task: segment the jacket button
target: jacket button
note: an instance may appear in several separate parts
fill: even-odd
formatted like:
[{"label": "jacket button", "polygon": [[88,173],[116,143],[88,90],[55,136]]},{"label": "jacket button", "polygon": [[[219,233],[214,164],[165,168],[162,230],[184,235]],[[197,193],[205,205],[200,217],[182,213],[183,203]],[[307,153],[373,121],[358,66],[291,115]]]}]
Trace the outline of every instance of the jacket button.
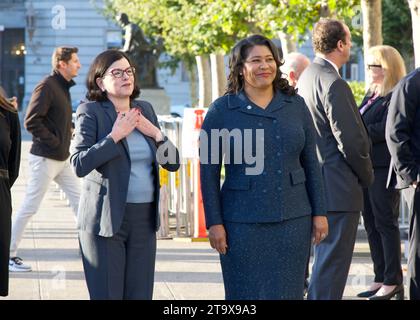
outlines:
[{"label": "jacket button", "polygon": [[252,109],[252,108],[249,104],[247,107],[248,110]]}]

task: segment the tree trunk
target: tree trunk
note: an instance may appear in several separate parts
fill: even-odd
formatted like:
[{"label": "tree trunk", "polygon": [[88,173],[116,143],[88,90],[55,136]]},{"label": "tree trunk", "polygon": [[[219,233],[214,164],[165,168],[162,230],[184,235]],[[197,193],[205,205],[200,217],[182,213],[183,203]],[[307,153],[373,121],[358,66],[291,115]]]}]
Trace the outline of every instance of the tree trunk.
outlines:
[{"label": "tree trunk", "polygon": [[408,1],[410,8],[412,21],[413,37],[413,41],[415,60],[415,64],[416,68],[420,66],[420,0],[408,0]]},{"label": "tree trunk", "polygon": [[196,64],[192,63],[189,61],[184,61],[188,73],[189,79],[190,92],[191,106],[193,107],[197,107],[198,105],[197,84],[197,77]]},{"label": "tree trunk", "polygon": [[[362,8],[363,24],[363,34],[364,54],[365,76],[365,80],[367,73],[367,53],[370,48],[377,45],[382,45],[383,41],[382,34],[382,4],[381,0],[362,0],[361,3]],[[366,86],[368,85],[366,80]]]},{"label": "tree trunk", "polygon": [[292,52],[296,52],[297,51],[297,47],[296,42],[291,36],[290,34],[286,34],[283,32],[279,31],[278,34],[278,36],[281,42],[281,46],[283,55],[283,58]]},{"label": "tree trunk", "polygon": [[199,84],[199,101],[198,106],[199,108],[208,107],[211,102],[211,80],[210,63],[208,55],[199,55],[201,56],[196,56],[196,60],[198,72]]},{"label": "tree trunk", "polygon": [[220,54],[211,54],[210,57],[211,64],[212,86],[212,100],[214,101],[225,93],[227,84],[227,80],[225,68],[224,55]]}]

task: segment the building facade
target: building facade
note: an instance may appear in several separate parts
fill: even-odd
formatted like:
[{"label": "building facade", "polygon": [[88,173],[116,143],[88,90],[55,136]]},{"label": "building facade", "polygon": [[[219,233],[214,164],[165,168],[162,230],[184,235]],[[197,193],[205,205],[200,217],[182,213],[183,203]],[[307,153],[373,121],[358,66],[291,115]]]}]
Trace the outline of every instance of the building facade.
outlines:
[{"label": "building facade", "polygon": [[[78,47],[82,67],[75,81],[78,84],[71,89],[73,104],[77,105],[85,96],[85,82],[89,66],[97,54],[106,49],[122,47],[122,30],[111,19],[107,19],[101,11],[103,4],[101,0],[0,0],[0,84],[5,90],[9,96],[18,96],[20,109],[25,110],[35,85],[44,77],[51,72],[51,55],[55,47],[65,45]],[[169,69],[158,69],[158,83],[169,99],[169,104],[178,106],[191,105],[190,84],[185,71],[180,66],[173,75]],[[345,80],[364,81],[363,55],[360,47],[352,55],[351,61],[342,68],[341,72]],[[314,55],[310,38],[298,50],[312,59]],[[166,59],[165,55],[161,55],[161,61]]]},{"label": "building facade", "polygon": [[[109,19],[105,18],[101,11],[103,2],[99,0],[0,0],[0,84],[5,90],[9,96],[18,96],[20,108],[24,110],[29,100],[35,85],[44,77],[51,72],[51,55],[55,47],[64,45],[79,47],[78,55],[82,65],[78,77],[73,80],[78,84],[70,89],[74,105],[85,97],[85,85],[86,77],[89,67],[95,56],[104,50],[122,46],[122,39],[121,28]],[[177,70],[174,75],[165,69],[158,69],[158,83],[165,91],[170,100],[170,104],[190,104],[189,82],[182,78],[182,70]]]}]

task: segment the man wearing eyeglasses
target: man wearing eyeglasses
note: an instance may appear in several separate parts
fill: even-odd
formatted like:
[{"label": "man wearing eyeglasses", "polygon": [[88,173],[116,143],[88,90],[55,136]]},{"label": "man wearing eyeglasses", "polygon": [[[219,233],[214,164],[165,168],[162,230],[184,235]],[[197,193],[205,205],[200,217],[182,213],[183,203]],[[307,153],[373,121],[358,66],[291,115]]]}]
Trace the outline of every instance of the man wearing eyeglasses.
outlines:
[{"label": "man wearing eyeglasses", "polygon": [[12,227],[9,267],[9,271],[16,272],[24,272],[31,271],[31,267],[23,263],[22,259],[17,256],[17,250],[26,226],[30,219],[38,210],[42,200],[51,182],[55,181],[65,193],[75,214],[77,213],[80,194],[79,181],[73,172],[68,161],[72,127],[72,114],[71,99],[69,90],[75,83],[72,79],[76,77],[81,66],[77,53],[78,49],[74,47],[57,47],[52,56],[52,74],[43,79],[34,89],[26,114],[24,122],[25,127],[32,135],[32,145],[28,157],[30,173],[25,196],[21,206],[14,216]]}]

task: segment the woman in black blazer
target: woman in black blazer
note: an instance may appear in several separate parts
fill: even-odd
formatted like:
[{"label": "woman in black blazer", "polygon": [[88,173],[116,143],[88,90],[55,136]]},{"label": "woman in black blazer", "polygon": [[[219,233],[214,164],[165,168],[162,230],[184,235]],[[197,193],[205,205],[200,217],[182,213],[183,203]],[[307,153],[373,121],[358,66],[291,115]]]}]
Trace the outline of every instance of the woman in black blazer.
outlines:
[{"label": "woman in black blazer", "polygon": [[159,227],[158,205],[159,201],[159,165],[170,171],[176,171],[179,167],[179,156],[177,150],[160,130],[156,115],[150,103],[143,101],[135,100],[139,94],[133,65],[125,54],[116,50],[107,50],[96,57],[89,70],[87,84],[89,102],[83,104],[78,107],[74,140],[71,161],[77,175],[84,178],[78,213],[78,226],[85,273],[90,299],[152,299],[156,250],[156,232]]},{"label": "woman in black blazer", "polygon": [[20,128],[17,110],[14,105],[10,102],[0,93],[0,296],[8,296],[9,271],[8,267],[9,259],[9,252],[11,232],[11,223],[12,205],[10,189],[18,176],[20,163],[21,137]]},{"label": "woman in black blazer", "polygon": [[363,100],[359,109],[372,142],[371,156],[375,174],[375,179],[373,185],[364,190],[364,200],[365,206],[362,213],[367,234],[374,267],[375,279],[367,291],[359,293],[357,297],[364,297],[373,300],[386,300],[396,296],[402,300],[404,296],[404,291],[402,283],[401,254],[400,239],[398,219],[399,213],[399,192],[394,189],[387,189],[386,184],[390,162],[390,156],[385,139],[385,128],[389,102],[392,94],[391,90],[405,74],[404,62],[397,50],[390,46],[383,45],[370,48],[367,61],[368,69],[368,79],[370,87],[368,92]]}]

